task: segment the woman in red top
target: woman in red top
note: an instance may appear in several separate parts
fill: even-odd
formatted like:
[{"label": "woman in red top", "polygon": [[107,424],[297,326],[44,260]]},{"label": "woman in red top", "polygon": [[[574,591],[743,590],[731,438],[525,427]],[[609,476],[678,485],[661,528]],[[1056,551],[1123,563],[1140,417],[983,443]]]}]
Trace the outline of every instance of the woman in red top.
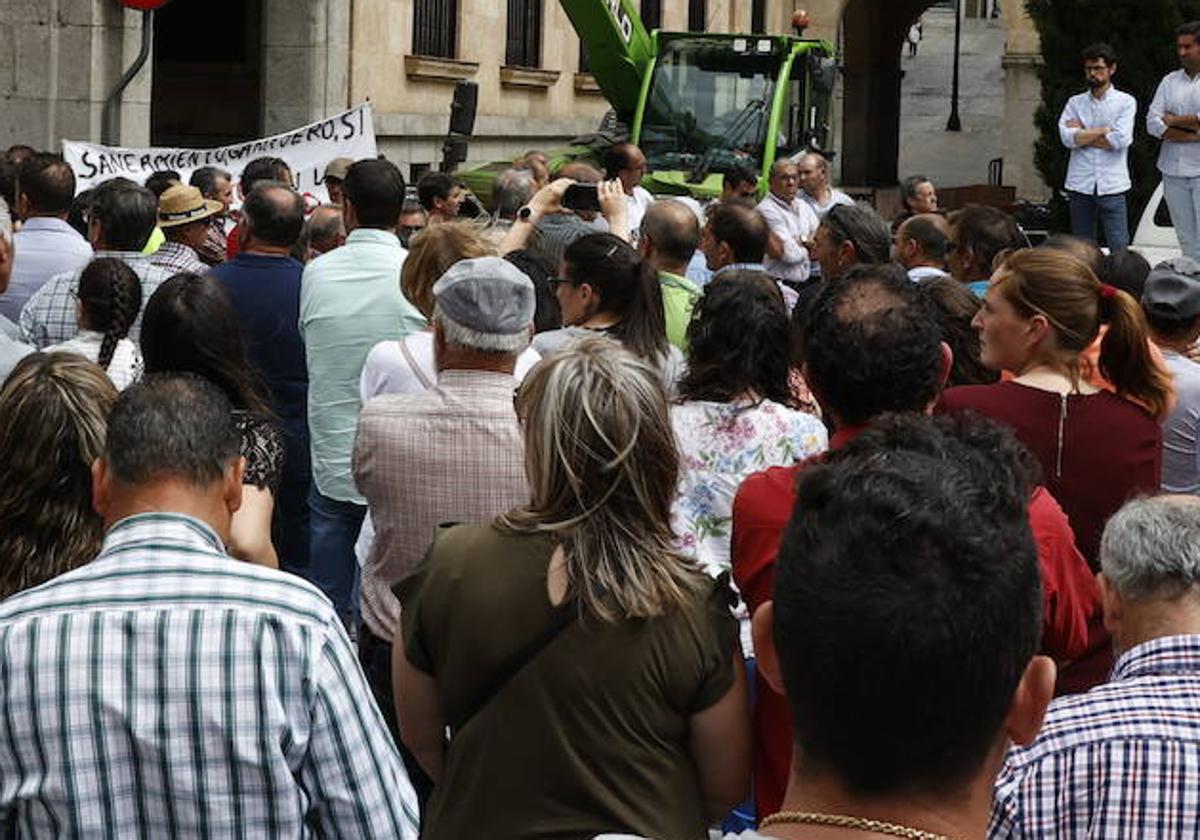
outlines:
[{"label": "woman in red top", "polygon": [[[1016,251],[995,274],[973,326],[980,332],[983,363],[994,369],[1014,372],[1013,381],[948,389],[942,396],[939,411],[973,410],[1007,424],[1042,463],[1044,483],[1068,515],[1082,553],[1094,567],[1104,523],[1129,497],[1158,490],[1161,466],[1161,428],[1155,418],[1165,411],[1171,388],[1169,378],[1154,364],[1148,349],[1146,324],[1139,304],[1126,294],[1100,282],[1084,262],[1064,252],[1043,249]],[[1102,323],[1110,326],[1101,344],[1099,370],[1116,388],[1116,395],[1099,389],[1088,381],[1081,370],[1081,356],[1098,334]]]}]

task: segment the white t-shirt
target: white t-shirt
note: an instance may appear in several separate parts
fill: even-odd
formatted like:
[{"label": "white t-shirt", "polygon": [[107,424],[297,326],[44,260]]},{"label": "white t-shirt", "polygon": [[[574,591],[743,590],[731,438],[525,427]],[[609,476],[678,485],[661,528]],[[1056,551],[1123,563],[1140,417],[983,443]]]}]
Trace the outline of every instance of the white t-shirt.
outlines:
[{"label": "white t-shirt", "polygon": [[[123,338],[118,341],[106,373],[118,392],[142,377],[144,367],[139,347],[127,338]],[[45,348],[44,352],[68,352],[81,355],[95,364],[98,360],[104,337],[102,333],[88,330],[81,330],[75,337],[67,341]]]},{"label": "white t-shirt", "polygon": [[[410,365],[404,354],[400,341],[391,340],[378,343],[369,351],[360,378],[360,393],[363,404],[375,396],[386,394],[419,393],[434,386],[438,380],[434,359],[433,331],[423,330],[408,335],[403,342],[416,366]],[[517,360],[514,376],[519,383],[532,367],[541,360],[541,355],[531,347],[524,351]]]},{"label": "white t-shirt", "polygon": [[639,237],[641,222],[646,212],[655,200],[652,194],[640,186],[635,186],[631,195],[627,195],[628,211],[628,225],[635,245]]}]

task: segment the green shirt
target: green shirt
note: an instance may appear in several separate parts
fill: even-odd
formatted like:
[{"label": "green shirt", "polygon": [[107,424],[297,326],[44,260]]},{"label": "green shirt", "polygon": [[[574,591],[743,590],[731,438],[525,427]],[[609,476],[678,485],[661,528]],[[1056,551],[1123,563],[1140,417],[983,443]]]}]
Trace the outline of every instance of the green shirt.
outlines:
[{"label": "green shirt", "polygon": [[662,293],[667,338],[670,343],[686,353],[688,349],[687,338],[687,329],[692,317],[693,310],[702,293],[700,287],[686,277],[665,271],[659,271],[659,277]]},{"label": "green shirt", "polygon": [[[588,615],[572,622],[485,702],[451,739],[442,775],[423,815],[422,840],[457,840],[479,836],[528,840],[575,840],[615,831],[664,840],[696,840],[707,837],[702,792],[688,745],[690,718],[720,700],[733,685],[737,631],[725,584],[702,578],[683,604],[655,619],[620,619],[610,624]],[[481,692],[511,656],[544,629],[554,611],[547,594],[547,569],[556,545],[552,536],[504,534],[491,525],[460,525],[443,529],[416,572],[396,586],[406,655],[411,665],[434,678],[445,721],[455,721],[476,703]]]},{"label": "green shirt", "polygon": [[305,344],[309,380],[308,409],[313,481],[323,496],[340,501],[366,504],[354,485],[351,469],[351,456],[359,411],[361,407],[359,381],[367,354],[379,341],[398,340],[425,327],[426,320],[400,291],[400,271],[407,253],[391,230],[357,229],[351,232],[344,245],[311,261],[304,270],[301,287],[299,329]]}]

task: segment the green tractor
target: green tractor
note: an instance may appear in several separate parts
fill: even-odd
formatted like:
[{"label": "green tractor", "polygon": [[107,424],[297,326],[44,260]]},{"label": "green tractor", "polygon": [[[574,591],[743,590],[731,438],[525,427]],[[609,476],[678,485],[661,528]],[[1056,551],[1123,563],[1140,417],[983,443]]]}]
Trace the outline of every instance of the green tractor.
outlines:
[{"label": "green tractor", "polygon": [[[766,173],[776,159],[808,150],[821,151],[828,149],[830,103],[837,72],[832,43],[803,38],[800,24],[795,36],[755,34],[713,34],[646,31],[630,0],[559,0],[586,47],[591,72],[612,108],[597,134],[575,139],[569,146],[548,151],[551,172],[577,159],[599,166],[605,148],[626,137],[639,146],[647,157],[648,171],[641,185],[653,194],[689,196],[705,201],[720,194],[722,174],[738,164]],[[489,207],[493,183],[511,162],[495,162],[457,170],[456,175]]]}]

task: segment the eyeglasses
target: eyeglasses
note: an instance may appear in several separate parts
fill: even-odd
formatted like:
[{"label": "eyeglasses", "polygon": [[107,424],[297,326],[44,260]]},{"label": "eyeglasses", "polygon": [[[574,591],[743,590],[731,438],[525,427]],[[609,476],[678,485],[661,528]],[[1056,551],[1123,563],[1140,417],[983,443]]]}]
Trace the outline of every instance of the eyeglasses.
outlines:
[{"label": "eyeglasses", "polygon": [[572,280],[555,276],[548,278],[548,284],[551,292],[556,293],[560,285],[574,285]]}]

